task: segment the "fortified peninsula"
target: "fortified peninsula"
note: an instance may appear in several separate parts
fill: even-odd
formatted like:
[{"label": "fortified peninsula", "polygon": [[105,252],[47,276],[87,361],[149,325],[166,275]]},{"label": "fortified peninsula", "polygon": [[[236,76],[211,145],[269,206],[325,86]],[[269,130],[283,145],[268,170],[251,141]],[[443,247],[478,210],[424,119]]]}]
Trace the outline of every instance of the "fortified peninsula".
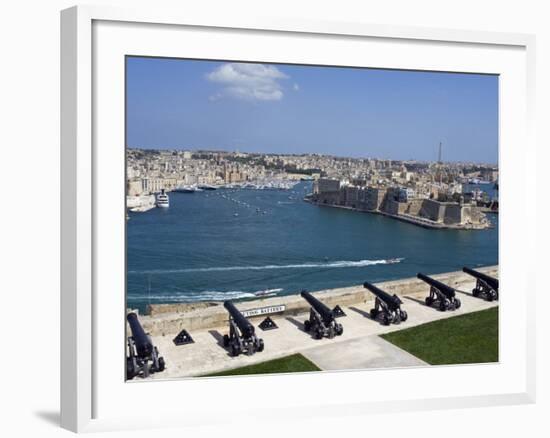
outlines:
[{"label": "fortified peninsula", "polygon": [[146,211],[155,206],[154,195],[162,190],[191,192],[202,188],[271,188],[288,189],[301,180],[313,180],[312,193],[306,194],[304,201],[321,206],[342,208],[379,214],[428,228],[443,228],[473,230],[488,228],[491,224],[485,213],[498,213],[498,199],[476,186],[498,189],[498,167],[488,164],[464,163],[444,163],[439,156],[438,162],[425,162],[413,160],[389,160],[369,158],[354,158],[312,154],[270,154],[199,150],[195,151],[127,149],[127,208],[135,212]]}]

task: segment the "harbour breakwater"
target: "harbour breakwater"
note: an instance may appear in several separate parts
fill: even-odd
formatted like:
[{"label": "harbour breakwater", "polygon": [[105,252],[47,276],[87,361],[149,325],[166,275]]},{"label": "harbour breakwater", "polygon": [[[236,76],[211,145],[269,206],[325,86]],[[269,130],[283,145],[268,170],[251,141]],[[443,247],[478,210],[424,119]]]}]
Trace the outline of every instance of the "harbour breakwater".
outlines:
[{"label": "harbour breakwater", "polygon": [[[191,331],[220,327],[227,324],[228,315],[221,302],[203,302],[198,303],[152,304],[148,306],[147,314],[142,316],[140,320],[145,330],[154,336],[173,335],[184,329]],[[296,290],[296,295],[290,295],[237,302],[236,307],[242,311],[259,308],[284,306],[284,311],[277,316],[294,316],[308,311],[309,306]],[[374,301],[373,296],[361,285],[334,289],[311,291],[329,307],[339,306],[350,306],[360,303]],[[414,277],[376,283],[376,286],[389,293],[416,299],[423,299],[427,294],[429,289],[424,282]],[[433,275],[434,278],[459,290],[464,290],[466,285],[472,283],[472,277],[460,271],[455,271],[441,274]],[[476,268],[479,272],[498,277],[498,265]],[[260,315],[251,319],[256,325],[264,316]]]}]

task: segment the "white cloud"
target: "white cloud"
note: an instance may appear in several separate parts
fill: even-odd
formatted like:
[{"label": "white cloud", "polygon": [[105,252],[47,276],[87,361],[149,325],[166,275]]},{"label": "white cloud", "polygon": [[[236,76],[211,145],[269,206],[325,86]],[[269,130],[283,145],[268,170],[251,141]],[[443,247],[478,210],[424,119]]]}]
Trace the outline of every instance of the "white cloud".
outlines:
[{"label": "white cloud", "polygon": [[221,91],[210,97],[210,100],[217,100],[223,97],[230,97],[245,100],[256,101],[277,101],[283,98],[283,89],[280,81],[289,77],[275,67],[261,64],[233,63],[225,63],[206,75],[207,80],[221,84],[223,87]]},{"label": "white cloud", "polygon": [[299,91],[300,88],[298,84],[296,83],[293,84],[293,88],[295,91]]}]

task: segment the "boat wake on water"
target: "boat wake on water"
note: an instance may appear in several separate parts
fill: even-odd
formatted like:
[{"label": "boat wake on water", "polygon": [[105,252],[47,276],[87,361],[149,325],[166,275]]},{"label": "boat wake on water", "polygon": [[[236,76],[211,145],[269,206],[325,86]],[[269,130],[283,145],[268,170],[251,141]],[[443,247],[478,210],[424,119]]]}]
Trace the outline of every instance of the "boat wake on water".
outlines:
[{"label": "boat wake on water", "polygon": [[173,301],[173,300],[181,302],[186,301],[194,302],[203,301],[223,301],[229,299],[254,298],[261,297],[267,297],[274,296],[283,291],[282,287],[273,289],[259,290],[254,292],[240,291],[212,291],[190,292],[186,292],[165,294],[158,294],[133,296],[130,298],[139,299],[166,300]]},{"label": "boat wake on water", "polygon": [[253,266],[240,266],[218,267],[199,268],[171,269],[146,270],[140,271],[128,271],[128,274],[170,274],[183,273],[224,271],[259,270],[292,269],[325,268],[352,268],[365,267],[375,265],[395,264],[405,260],[402,258],[393,258],[389,259],[370,260],[348,261],[335,261],[315,262],[299,264],[275,265]]}]

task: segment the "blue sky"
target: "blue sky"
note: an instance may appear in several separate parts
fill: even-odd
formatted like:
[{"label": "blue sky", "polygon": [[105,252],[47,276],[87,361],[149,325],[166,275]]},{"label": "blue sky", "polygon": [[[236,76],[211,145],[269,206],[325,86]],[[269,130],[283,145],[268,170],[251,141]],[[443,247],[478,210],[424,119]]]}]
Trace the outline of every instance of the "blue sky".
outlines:
[{"label": "blue sky", "polygon": [[169,149],[211,149],[274,153],[317,153],[343,156],[394,159],[436,160],[439,141],[443,142],[443,160],[496,163],[498,155],[498,77],[486,75],[401,71],[349,68],[240,63],[129,57],[127,61],[127,143],[129,147]]}]

